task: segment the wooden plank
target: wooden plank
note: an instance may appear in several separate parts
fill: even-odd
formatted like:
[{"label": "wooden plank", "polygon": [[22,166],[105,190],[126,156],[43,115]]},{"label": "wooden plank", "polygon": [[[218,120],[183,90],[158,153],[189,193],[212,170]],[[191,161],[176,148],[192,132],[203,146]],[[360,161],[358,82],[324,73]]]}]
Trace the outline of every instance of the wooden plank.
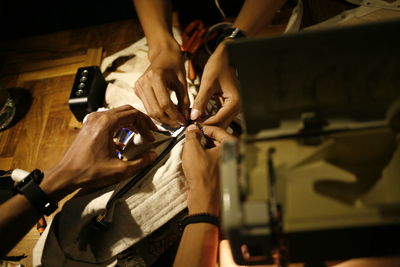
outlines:
[{"label": "wooden plank", "polygon": [[24,254],[28,257],[17,263],[19,264],[23,264],[23,266],[27,267],[31,267],[32,265],[32,250],[33,248],[40,236],[35,225],[28,233],[11,251],[8,255],[16,256],[17,255],[22,255]]},{"label": "wooden plank", "polygon": [[1,132],[0,133],[0,153],[1,157],[12,157],[14,156],[15,148],[17,147],[20,140],[20,135],[21,131],[24,126],[23,120],[24,122],[25,118],[25,115],[20,121],[10,128]]},{"label": "wooden plank", "polygon": [[84,55],[79,55],[68,57],[44,60],[33,59],[29,60],[28,59],[22,60],[22,59],[14,63],[5,62],[3,67],[0,70],[2,76],[13,75],[22,73],[29,72],[37,71],[47,69],[54,67],[65,65],[82,62],[86,61],[86,54],[82,54]]},{"label": "wooden plank", "polygon": [[[23,73],[18,76],[17,85],[20,86],[26,81],[46,79],[61,76],[75,74],[77,69],[85,66],[100,65],[102,58],[103,48],[88,48],[86,56],[79,56],[61,59],[56,60],[42,61],[31,65],[29,68],[44,68],[42,69]],[[48,64],[47,68],[44,67]],[[77,60],[83,60],[81,62]]]},{"label": "wooden plank", "polygon": [[17,85],[20,86],[26,81],[38,80],[50,78],[59,77],[57,76],[71,75],[76,73],[77,69],[83,67],[85,64],[82,62],[78,63],[76,63],[52,68],[43,70],[25,73],[19,75],[18,78]]},{"label": "wooden plank", "polygon": [[13,157],[4,157],[0,158],[0,170],[7,170],[11,169],[12,164],[13,160]]},{"label": "wooden plank", "polygon": [[102,58],[103,50],[102,48],[89,48],[86,55],[85,66],[92,66],[94,65],[99,66],[101,62]]},{"label": "wooden plank", "polygon": [[41,70],[70,64],[83,62],[85,61],[87,56],[85,55],[78,55],[80,56],[76,56],[63,58],[51,60],[46,60],[38,62],[26,64],[27,65],[22,65],[20,69],[20,73],[23,72],[29,72]]}]

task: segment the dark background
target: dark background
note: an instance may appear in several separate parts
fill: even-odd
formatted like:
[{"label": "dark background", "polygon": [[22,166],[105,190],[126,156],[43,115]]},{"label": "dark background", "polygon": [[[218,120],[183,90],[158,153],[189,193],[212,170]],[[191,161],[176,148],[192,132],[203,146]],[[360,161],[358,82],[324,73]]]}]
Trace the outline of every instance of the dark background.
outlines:
[{"label": "dark background", "polygon": [[[43,34],[72,29],[108,23],[120,20],[133,19],[137,19],[137,17],[132,0],[57,0],[50,1],[45,0],[0,0],[0,41],[17,39],[35,35]],[[172,0],[174,10],[178,12],[181,25],[186,25],[190,22],[196,19],[202,19],[205,23],[210,25],[221,21],[222,17],[215,5],[215,0]],[[224,10],[227,16],[237,16],[238,13],[243,3],[243,0],[219,0],[220,5]]]},{"label": "dark background", "polygon": [[[120,20],[133,19],[137,19],[137,17],[132,0],[55,0],[51,1],[47,0],[0,0],[0,41],[17,39],[37,35],[107,23]],[[211,25],[222,20],[220,13],[215,5],[215,0],[172,0],[174,9],[178,12],[180,24],[185,25],[196,19],[202,19],[206,24]],[[342,0],[304,0],[303,26],[307,26],[315,24],[340,13],[341,11],[356,7]],[[228,17],[236,17],[244,1],[242,0],[219,0],[220,5]],[[294,0],[287,0],[287,3],[292,3]]]},{"label": "dark background", "polygon": [[0,40],[8,40],[65,30],[112,22],[115,21],[135,18],[136,15],[132,0],[55,0],[51,1],[33,0],[0,0]]}]

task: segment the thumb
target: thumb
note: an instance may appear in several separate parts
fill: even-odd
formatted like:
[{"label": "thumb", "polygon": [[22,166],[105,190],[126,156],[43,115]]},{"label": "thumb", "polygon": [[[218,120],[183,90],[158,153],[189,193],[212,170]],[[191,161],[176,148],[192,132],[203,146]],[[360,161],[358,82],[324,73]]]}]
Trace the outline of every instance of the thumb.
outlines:
[{"label": "thumb", "polygon": [[194,125],[190,125],[186,130],[185,135],[185,142],[183,152],[183,158],[195,158],[203,149],[203,148],[200,141],[201,139],[201,135],[202,135],[199,129]]},{"label": "thumb", "polygon": [[135,160],[129,161],[124,162],[126,166],[125,165],[126,169],[125,173],[129,176],[128,177],[134,174],[139,170],[145,167],[151,163],[157,158],[157,154],[153,151],[143,155],[139,158]]}]

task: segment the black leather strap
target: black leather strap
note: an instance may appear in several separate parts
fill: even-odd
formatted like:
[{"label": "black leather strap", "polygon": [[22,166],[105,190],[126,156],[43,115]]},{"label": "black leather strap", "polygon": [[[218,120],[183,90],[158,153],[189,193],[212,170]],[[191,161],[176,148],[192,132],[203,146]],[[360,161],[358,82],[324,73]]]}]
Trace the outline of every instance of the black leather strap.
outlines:
[{"label": "black leather strap", "polygon": [[38,211],[41,214],[48,216],[58,208],[58,205],[51,200],[42,190],[39,186],[40,183],[43,178],[43,174],[40,170],[36,169],[15,186],[16,191],[21,194],[23,194]]}]

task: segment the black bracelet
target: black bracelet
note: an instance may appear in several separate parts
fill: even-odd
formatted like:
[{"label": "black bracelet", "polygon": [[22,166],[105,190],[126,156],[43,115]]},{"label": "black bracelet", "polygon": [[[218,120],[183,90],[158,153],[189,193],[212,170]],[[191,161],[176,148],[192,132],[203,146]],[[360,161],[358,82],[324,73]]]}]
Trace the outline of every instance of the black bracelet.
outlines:
[{"label": "black bracelet", "polygon": [[218,227],[219,229],[220,225],[220,222],[218,217],[208,213],[198,213],[196,214],[192,214],[184,216],[178,225],[180,232],[183,233],[184,229],[188,224],[199,223],[207,223],[212,224]]}]

